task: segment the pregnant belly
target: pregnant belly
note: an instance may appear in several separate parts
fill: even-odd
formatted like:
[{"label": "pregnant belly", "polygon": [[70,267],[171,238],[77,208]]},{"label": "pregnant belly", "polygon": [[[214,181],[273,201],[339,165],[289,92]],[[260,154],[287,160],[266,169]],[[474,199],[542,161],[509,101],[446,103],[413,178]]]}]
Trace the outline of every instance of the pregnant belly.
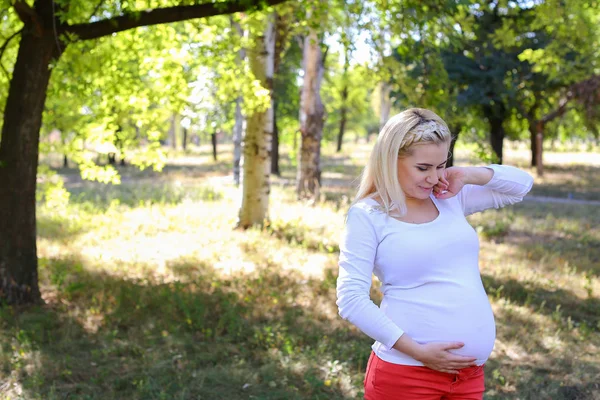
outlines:
[{"label": "pregnant belly", "polygon": [[385,296],[380,308],[402,329],[413,339],[419,343],[444,342],[464,342],[464,347],[452,351],[453,353],[477,358],[477,363],[481,364],[485,362],[492,352],[495,340],[495,320],[486,294],[473,297],[469,300],[463,296],[460,300],[436,302],[421,302],[413,300],[409,301]]}]

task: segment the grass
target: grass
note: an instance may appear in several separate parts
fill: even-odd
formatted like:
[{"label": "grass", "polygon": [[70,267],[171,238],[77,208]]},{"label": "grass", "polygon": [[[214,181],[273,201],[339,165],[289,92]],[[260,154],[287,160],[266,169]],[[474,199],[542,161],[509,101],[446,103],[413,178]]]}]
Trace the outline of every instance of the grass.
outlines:
[{"label": "grass", "polygon": [[[372,341],[338,317],[335,302],[338,238],[352,190],[351,183],[368,153],[366,147],[357,145],[340,154],[324,147],[324,201],[314,207],[293,200],[293,166],[283,163],[283,177],[275,180],[271,196],[271,222],[266,228],[235,231],[239,192],[223,174],[223,167],[203,159],[198,166],[183,158],[164,175],[125,169],[122,186],[107,186],[71,180],[67,185],[73,200],[63,207],[38,206],[38,245],[40,282],[45,306],[24,308],[0,307],[0,397],[10,399],[361,399],[363,376]],[[497,318],[497,344],[486,368],[486,399],[600,399],[600,206],[524,202],[508,209],[492,210],[468,218],[481,237],[481,275]],[[585,197],[597,200],[598,166],[593,166],[571,185]],[[548,170],[566,182],[575,172],[572,166],[548,165]],[[552,183],[536,179],[536,191],[551,193]],[[468,150],[458,150],[459,163],[470,163]],[[378,281],[374,281],[372,297],[379,302]]]}]

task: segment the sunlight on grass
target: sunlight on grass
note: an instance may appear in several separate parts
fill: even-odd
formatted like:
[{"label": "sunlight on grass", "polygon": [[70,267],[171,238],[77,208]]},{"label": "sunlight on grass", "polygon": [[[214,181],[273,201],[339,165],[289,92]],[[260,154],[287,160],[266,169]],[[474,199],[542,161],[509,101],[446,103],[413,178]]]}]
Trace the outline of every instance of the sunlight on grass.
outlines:
[{"label": "sunlight on grass", "polygon": [[[169,273],[167,265],[183,258],[209,262],[216,268],[226,273],[254,270],[256,263],[254,259],[260,254],[261,260],[320,277],[325,266],[336,262],[337,242],[343,215],[328,208],[317,208],[301,204],[284,202],[284,194],[275,190],[271,212],[272,221],[265,234],[262,230],[237,231],[232,229],[238,217],[234,199],[240,190],[230,186],[223,191],[224,201],[197,202],[185,201],[175,205],[161,204],[132,208],[115,202],[103,213],[93,214],[75,206],[59,215],[53,210],[40,209],[40,219],[52,214],[54,220],[66,225],[74,218],[79,221],[88,220],[90,228],[70,240],[60,243],[49,238],[41,237],[39,245],[39,256],[52,257],[69,252],[76,254],[88,263],[117,275],[141,278],[150,273],[157,279],[170,281],[176,278]],[[152,266],[152,271],[130,269],[124,270],[124,264],[140,264]],[[307,248],[324,250],[327,254],[306,251]]]}]

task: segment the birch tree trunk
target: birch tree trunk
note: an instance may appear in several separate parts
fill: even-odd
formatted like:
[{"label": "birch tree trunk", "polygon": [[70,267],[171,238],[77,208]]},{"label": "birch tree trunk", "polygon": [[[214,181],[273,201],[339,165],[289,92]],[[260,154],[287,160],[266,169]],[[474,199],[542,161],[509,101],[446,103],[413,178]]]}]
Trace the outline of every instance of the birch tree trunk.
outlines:
[{"label": "birch tree trunk", "polygon": [[254,111],[248,118],[243,150],[244,163],[242,204],[239,214],[238,227],[244,229],[254,225],[262,225],[268,218],[268,207],[270,188],[271,151],[273,126],[273,107],[271,93],[273,80],[275,35],[272,15],[269,15],[264,23],[264,33],[258,33],[254,41],[254,46],[248,53],[250,67],[256,79],[260,81],[261,85],[269,91],[270,104],[267,109]]},{"label": "birch tree trunk", "polygon": [[[233,165],[233,177],[235,185],[239,187],[240,181],[240,167],[242,155],[242,142],[244,134],[245,122],[242,112],[242,108],[243,96],[236,97],[235,118],[235,123],[233,131],[234,156]],[[238,67],[241,70],[247,52],[242,48],[238,53],[236,61]],[[244,37],[244,32],[239,24],[231,18],[231,22],[232,26],[240,37]]]},{"label": "birch tree trunk", "polygon": [[324,73],[323,57],[321,52],[319,40],[315,30],[311,29],[310,33],[305,37],[303,49],[304,81],[301,94],[300,115],[300,122],[301,142],[297,174],[297,195],[299,199],[306,198],[316,201],[318,199],[321,182],[320,149],[324,120],[324,107],[321,100],[320,91]]}]

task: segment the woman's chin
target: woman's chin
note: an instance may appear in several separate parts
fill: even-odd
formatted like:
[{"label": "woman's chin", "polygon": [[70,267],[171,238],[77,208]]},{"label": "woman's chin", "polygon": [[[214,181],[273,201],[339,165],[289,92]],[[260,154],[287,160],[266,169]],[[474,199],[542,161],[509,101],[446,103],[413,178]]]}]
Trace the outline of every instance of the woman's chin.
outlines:
[{"label": "woman's chin", "polygon": [[429,198],[431,192],[429,193],[414,193],[407,196],[407,199],[420,200],[425,200]]},{"label": "woman's chin", "polygon": [[415,197],[421,199],[428,199],[432,192],[432,189],[426,190],[420,189],[418,193],[415,193]]}]

